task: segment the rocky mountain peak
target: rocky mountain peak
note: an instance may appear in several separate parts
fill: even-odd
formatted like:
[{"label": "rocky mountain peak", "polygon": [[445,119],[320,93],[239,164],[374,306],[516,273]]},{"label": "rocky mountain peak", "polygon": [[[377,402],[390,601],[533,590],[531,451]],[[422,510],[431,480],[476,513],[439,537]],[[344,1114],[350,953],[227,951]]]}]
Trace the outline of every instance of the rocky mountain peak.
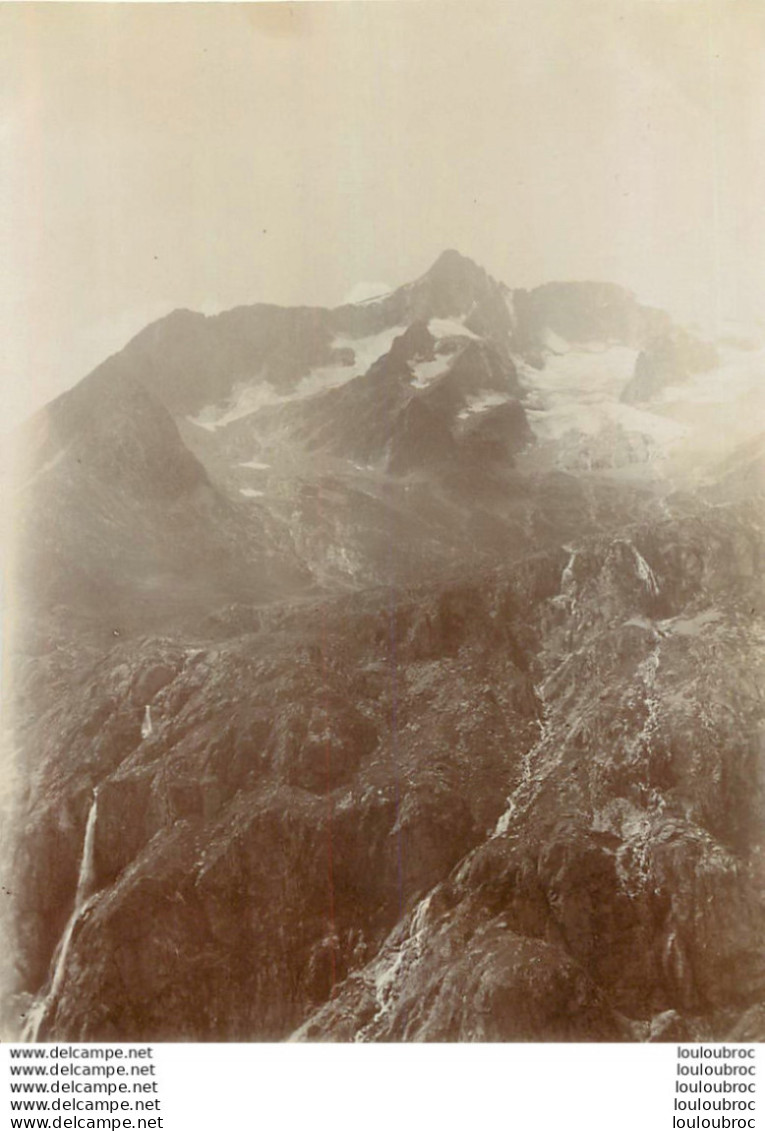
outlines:
[{"label": "rocky mountain peak", "polygon": [[485,270],[468,257],[455,249],[450,248],[444,250],[437,258],[424,276],[436,279],[443,279],[474,278],[479,277],[486,278]]},{"label": "rocky mountain peak", "polygon": [[[15,982],[4,1013],[10,1034],[36,1040],[679,1040],[734,1040],[765,1034],[763,864],[762,479],[761,353],[720,346],[719,359],[621,287],[584,281],[512,291],[460,252],[447,249],[421,277],[391,292],[332,309],[249,305],[210,318],[181,310],[154,324],[28,424],[14,575],[15,630],[7,652],[19,789],[3,828]],[[756,431],[717,446],[722,421],[747,419]],[[663,395],[682,376],[684,400]]]},{"label": "rocky mountain peak", "polygon": [[443,314],[464,314],[468,312],[472,303],[479,300],[500,286],[482,267],[453,248],[443,251],[426,273],[411,286],[416,289],[426,289],[437,302]]}]

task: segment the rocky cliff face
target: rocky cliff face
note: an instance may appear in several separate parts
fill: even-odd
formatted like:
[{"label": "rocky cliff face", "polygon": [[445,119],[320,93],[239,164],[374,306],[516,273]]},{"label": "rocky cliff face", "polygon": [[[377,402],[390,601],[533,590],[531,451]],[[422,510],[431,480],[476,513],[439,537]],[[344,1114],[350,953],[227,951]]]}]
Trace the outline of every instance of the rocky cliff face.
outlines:
[{"label": "rocky cliff face", "polygon": [[639,347],[672,324],[664,312],[640,304],[633,293],[618,285],[596,282],[545,283],[531,291],[517,290],[512,295],[514,315],[514,346],[521,352],[530,353],[537,358],[557,340],[586,344],[590,342],[615,342]]},{"label": "rocky cliff face", "polygon": [[713,369],[719,360],[716,350],[710,343],[701,342],[686,332],[675,327],[649,341],[637,358],[634,375],[622,394],[624,400],[631,403],[639,403],[649,401],[666,387],[684,382],[693,374]]},{"label": "rocky cliff face", "polygon": [[[746,600],[755,550],[747,535],[734,564],[708,554],[688,529],[678,537],[664,530],[574,552],[562,572],[561,591],[539,605],[543,629],[536,670],[540,725],[493,832],[418,903],[388,938],[379,955],[298,1031],[300,1039],[353,1039],[363,1018],[363,1039],[461,1040],[726,1039],[762,992],[762,838],[763,772],[761,671],[751,666],[757,648]],[[693,581],[677,586],[668,563],[688,558],[688,537],[716,580],[711,584],[723,606],[701,609]],[[645,565],[637,544],[661,565],[659,574]],[[750,719],[750,726],[731,725],[730,709]]]},{"label": "rocky cliff face", "polygon": [[[29,426],[18,583],[23,594],[11,658],[17,788],[11,827],[14,981],[6,1011],[9,1031],[44,1040],[575,1040],[760,1039],[763,1010],[763,759],[761,438],[685,474],[678,426],[660,464],[638,442],[671,426],[653,401],[636,416],[620,401],[625,371],[661,318],[615,287],[564,284],[521,297],[450,251],[423,278],[376,301],[325,312],[246,308],[212,320],[185,313],[157,323]],[[618,417],[624,456],[592,465],[571,454],[613,448]]]}]

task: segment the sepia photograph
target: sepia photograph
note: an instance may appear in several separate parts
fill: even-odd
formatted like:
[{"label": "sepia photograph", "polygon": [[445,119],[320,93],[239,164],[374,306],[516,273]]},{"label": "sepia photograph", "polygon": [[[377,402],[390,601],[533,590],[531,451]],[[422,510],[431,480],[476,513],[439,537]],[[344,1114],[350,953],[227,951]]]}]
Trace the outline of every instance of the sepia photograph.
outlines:
[{"label": "sepia photograph", "polygon": [[765,158],[765,9],[755,0],[366,0],[293,3],[31,3],[0,2],[1,417],[3,586],[0,814],[0,1035],[5,1042],[665,1043],[765,1041]]}]

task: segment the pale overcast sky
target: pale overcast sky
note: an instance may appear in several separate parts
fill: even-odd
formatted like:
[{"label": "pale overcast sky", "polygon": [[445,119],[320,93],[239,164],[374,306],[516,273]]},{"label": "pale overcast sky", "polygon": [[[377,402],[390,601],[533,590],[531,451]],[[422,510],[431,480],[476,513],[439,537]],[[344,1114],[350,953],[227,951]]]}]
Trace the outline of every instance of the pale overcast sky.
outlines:
[{"label": "pale overcast sky", "polygon": [[555,279],[610,279],[686,317],[765,317],[765,14],[760,0],[574,0],[370,2],[215,4],[0,4],[0,206],[3,265],[0,305],[5,418],[13,421],[81,377],[151,319],[179,306],[212,311],[259,301],[333,305],[364,281],[400,284],[423,272],[444,247],[457,247],[513,287]]}]

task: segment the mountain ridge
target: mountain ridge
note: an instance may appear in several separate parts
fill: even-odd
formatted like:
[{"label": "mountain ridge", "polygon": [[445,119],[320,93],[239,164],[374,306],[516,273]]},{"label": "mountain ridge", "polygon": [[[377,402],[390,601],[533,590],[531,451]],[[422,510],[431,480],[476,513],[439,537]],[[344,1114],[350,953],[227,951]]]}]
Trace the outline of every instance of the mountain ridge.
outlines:
[{"label": "mountain ridge", "polygon": [[[214,317],[179,311],[149,326],[24,429],[16,573],[19,610],[10,655],[17,791],[7,825],[6,886],[14,892],[9,948],[15,964],[4,1011],[9,1033],[37,1040],[712,1040],[763,1039],[765,975],[761,808],[765,791],[761,665],[763,537],[759,351],[720,345],[712,355],[618,285],[581,283],[512,290],[451,249],[418,279],[378,298],[335,308],[241,307]],[[744,422],[719,441],[721,406]]]}]

